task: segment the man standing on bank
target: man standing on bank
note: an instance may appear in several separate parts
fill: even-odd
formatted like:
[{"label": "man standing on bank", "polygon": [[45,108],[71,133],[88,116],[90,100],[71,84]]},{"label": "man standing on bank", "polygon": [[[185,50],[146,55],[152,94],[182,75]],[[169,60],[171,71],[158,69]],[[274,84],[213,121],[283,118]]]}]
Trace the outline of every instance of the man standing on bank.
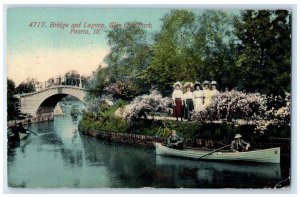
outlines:
[{"label": "man standing on bank", "polygon": [[172,94],[173,108],[173,117],[176,117],[177,122],[179,117],[180,118],[182,122],[183,112],[183,103],[184,105],[183,98],[183,93],[181,89],[181,85],[182,86],[180,82],[177,82],[173,85],[174,89],[174,90]]},{"label": "man standing on bank", "polygon": [[177,149],[181,150],[183,147],[183,138],[182,138],[177,135],[175,130],[172,130],[171,133],[172,134],[168,137],[167,142],[167,147],[175,149]]}]

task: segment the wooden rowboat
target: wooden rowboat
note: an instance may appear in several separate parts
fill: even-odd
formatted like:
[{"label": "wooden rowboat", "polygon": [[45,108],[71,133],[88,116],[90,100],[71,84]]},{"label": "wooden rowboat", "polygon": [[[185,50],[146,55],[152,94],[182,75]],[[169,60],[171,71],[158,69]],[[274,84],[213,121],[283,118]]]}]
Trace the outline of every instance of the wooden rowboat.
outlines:
[{"label": "wooden rowboat", "polygon": [[255,150],[243,152],[220,151],[215,152],[211,153],[213,150],[200,150],[188,149],[178,150],[166,147],[159,143],[155,143],[156,153],[158,155],[162,155],[187,158],[193,159],[197,159],[201,158],[201,160],[210,160],[233,161],[250,161],[254,162],[273,163],[280,163],[280,147],[259,150]]},{"label": "wooden rowboat", "polygon": [[20,133],[19,131],[19,134],[20,140],[25,139],[32,133]]}]

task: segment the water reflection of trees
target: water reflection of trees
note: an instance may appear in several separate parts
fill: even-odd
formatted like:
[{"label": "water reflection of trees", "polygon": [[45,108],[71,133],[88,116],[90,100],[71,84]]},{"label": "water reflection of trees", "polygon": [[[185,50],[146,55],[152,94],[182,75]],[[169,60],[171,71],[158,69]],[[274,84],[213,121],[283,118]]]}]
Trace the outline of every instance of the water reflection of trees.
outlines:
[{"label": "water reflection of trees", "polygon": [[111,178],[112,182],[112,187],[134,187],[153,186],[154,179],[155,175],[153,175],[153,168],[155,168],[155,161],[154,154],[152,150],[144,150],[140,148],[133,148],[129,146],[118,146],[117,144],[113,145],[103,141],[98,141],[90,137],[82,136],[82,140],[84,147],[87,162],[92,165],[99,166],[106,166],[110,172],[109,174]]}]

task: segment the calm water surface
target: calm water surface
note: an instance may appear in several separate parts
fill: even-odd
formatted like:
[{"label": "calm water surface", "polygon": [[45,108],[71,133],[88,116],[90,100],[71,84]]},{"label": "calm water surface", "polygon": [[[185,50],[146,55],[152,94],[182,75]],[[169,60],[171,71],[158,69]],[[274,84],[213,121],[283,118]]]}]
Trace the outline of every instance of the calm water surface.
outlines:
[{"label": "calm water surface", "polygon": [[112,144],[89,137],[80,135],[77,130],[77,125],[78,119],[74,119],[68,114],[73,105],[64,106],[64,111],[68,112],[66,116],[56,116],[54,122],[35,124],[29,128],[39,134],[36,136],[32,134],[25,140],[21,142],[21,146],[8,152],[8,185],[12,187],[94,187],[101,188],[105,187],[120,188],[139,188],[144,187],[167,188],[176,188],[180,187],[189,188],[260,188],[271,187],[289,175],[289,164],[284,163],[278,164],[258,164],[213,162],[188,160],[158,156],[155,155],[154,149],[147,149],[136,147]]}]

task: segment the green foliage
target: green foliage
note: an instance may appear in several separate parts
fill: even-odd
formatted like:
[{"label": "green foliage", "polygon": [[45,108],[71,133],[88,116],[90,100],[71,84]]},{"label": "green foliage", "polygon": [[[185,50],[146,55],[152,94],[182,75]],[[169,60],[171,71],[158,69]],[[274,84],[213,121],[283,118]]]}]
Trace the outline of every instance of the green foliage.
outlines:
[{"label": "green foliage", "polygon": [[35,83],[36,83],[34,79],[30,79],[28,78],[26,82],[22,82],[17,88],[16,86],[16,92],[19,94],[28,93],[35,92],[36,88],[35,90]]},{"label": "green foliage", "polygon": [[127,106],[128,102],[121,99],[117,101],[116,104],[118,108],[124,108],[126,104]]},{"label": "green foliage", "polygon": [[110,115],[106,115],[102,113],[89,112],[85,112],[82,119],[79,124],[79,130],[84,131],[92,131],[96,130],[103,131],[110,131],[123,132],[127,131],[128,126],[127,125],[125,121],[121,118],[114,116]]},{"label": "green foliage", "polygon": [[249,141],[260,141],[271,138],[290,138],[290,126],[283,127],[279,127],[271,126],[265,134],[253,133],[255,126],[251,125],[235,125],[231,123],[215,123],[193,122],[184,122],[164,121],[160,121],[146,120],[142,119],[137,123],[135,123],[135,126],[128,126],[123,119],[111,116],[108,118],[102,118],[97,115],[85,115],[83,119],[80,121],[79,128],[82,131],[93,131],[98,130],[103,132],[108,131],[122,132],[126,133],[146,135],[151,136],[157,136],[167,138],[170,134],[171,130],[176,130],[178,135],[184,138],[186,141],[198,139],[219,140],[228,142],[231,141],[236,133],[242,134],[243,138]]},{"label": "green foliage", "polygon": [[87,83],[86,87],[85,87],[89,96],[92,97],[99,97],[103,91],[104,87],[108,85],[109,83],[109,79],[110,73],[109,68],[105,67],[104,69],[100,64],[97,70],[96,70],[91,78]]},{"label": "green foliage", "polygon": [[123,119],[115,116],[115,112],[118,108],[127,104],[129,102],[119,99],[114,106],[109,106],[105,101],[101,101],[97,112],[84,112],[81,120],[79,126],[80,130],[85,131],[93,130],[112,131],[124,132],[128,130],[129,127]]},{"label": "green foliage", "polygon": [[183,10],[173,10],[162,19],[163,23],[162,29],[156,36],[156,40],[153,49],[153,58],[144,75],[147,81],[153,85],[155,85],[163,92],[168,91],[174,81],[203,81],[207,79],[214,79],[219,81],[219,85],[232,87],[237,84],[236,73],[234,69],[234,56],[236,52],[235,42],[236,38],[234,33],[233,24],[233,17],[224,11],[213,11],[207,10],[197,16],[194,12]]},{"label": "green foliage", "polygon": [[16,108],[16,104],[17,100],[14,98],[13,97],[14,94],[16,94],[16,90],[14,81],[10,79],[7,79],[7,114],[8,118],[6,119],[10,120],[15,119],[17,117],[19,112],[18,111]]},{"label": "green foliage", "polygon": [[263,135],[259,133],[253,133],[255,126],[253,125],[235,125],[232,123],[215,123],[193,122],[185,122],[163,121],[146,121],[142,120],[143,123],[139,125],[139,128],[134,128],[130,130],[131,133],[135,133],[147,135],[158,136],[166,138],[170,135],[171,130],[176,130],[178,134],[186,140],[201,139],[208,139],[229,141],[233,139],[234,135],[237,133],[242,134],[244,138],[248,140],[252,140],[272,137],[290,137],[290,130],[288,126],[284,128],[280,128],[272,126],[268,128],[267,132]]},{"label": "green foliage", "polygon": [[117,82],[121,82],[124,84],[126,91],[126,97],[133,97],[147,91],[149,87],[143,82],[140,77],[140,73],[147,67],[151,58],[151,51],[150,42],[147,37],[147,33],[144,29],[137,27],[129,27],[131,28],[114,29],[109,31],[107,35],[108,39],[108,43],[111,48],[110,53],[105,57],[105,61],[108,65],[106,78],[108,78],[108,81],[112,83]]},{"label": "green foliage", "polygon": [[105,110],[103,110],[103,114],[106,115],[114,116],[115,115],[115,111],[119,108],[121,108],[128,104],[128,102],[124,100],[120,99],[113,105],[114,106],[109,107]]},{"label": "green foliage", "polygon": [[162,18],[163,25],[161,30],[155,37],[155,43],[153,47],[153,58],[151,61],[150,66],[145,70],[144,77],[147,81],[149,83],[157,86],[158,90],[163,91],[170,89],[170,85],[173,81],[180,80],[190,80],[195,79],[196,70],[194,61],[191,56],[192,52],[192,42],[193,36],[195,29],[195,14],[192,12],[184,10],[174,10]]},{"label": "green foliage", "polygon": [[228,12],[219,10],[207,10],[197,17],[197,26],[199,27],[196,32],[194,38],[193,52],[194,57],[193,58],[196,62],[195,66],[197,67],[197,74],[196,79],[202,82],[204,80],[209,79],[218,81],[218,85],[221,89],[225,89],[225,87],[231,88],[237,85],[238,81],[238,75],[237,71],[234,66],[235,61],[235,57],[237,53],[236,40],[237,40],[234,29],[234,23],[233,25],[235,15],[229,14]]},{"label": "green foliage", "polygon": [[128,99],[148,92],[149,88],[157,87],[160,92],[164,95],[170,92],[172,84],[176,81],[193,81],[216,80],[220,90],[236,87],[240,90],[251,92],[258,91],[263,94],[282,94],[290,91],[291,65],[291,12],[287,10],[249,10],[239,13],[220,10],[205,10],[200,12],[185,10],[173,10],[161,18],[162,24],[161,29],[154,36],[154,41],[150,40],[150,34],[145,30],[137,27],[116,29],[108,31],[107,37],[111,51],[105,58],[108,68],[99,68],[95,75],[95,79],[88,89],[91,94],[98,95],[103,92],[103,88],[117,82],[121,82],[126,94],[118,97]]},{"label": "green foliage", "polygon": [[247,91],[258,91],[262,93],[280,95],[278,94],[284,95],[284,91],[290,92],[291,70],[291,12],[287,10],[261,10],[257,11],[251,10],[247,10],[242,13],[242,17],[236,20],[235,24],[236,34],[240,40],[239,49],[240,53],[236,56],[236,65],[241,76],[241,80]]}]

